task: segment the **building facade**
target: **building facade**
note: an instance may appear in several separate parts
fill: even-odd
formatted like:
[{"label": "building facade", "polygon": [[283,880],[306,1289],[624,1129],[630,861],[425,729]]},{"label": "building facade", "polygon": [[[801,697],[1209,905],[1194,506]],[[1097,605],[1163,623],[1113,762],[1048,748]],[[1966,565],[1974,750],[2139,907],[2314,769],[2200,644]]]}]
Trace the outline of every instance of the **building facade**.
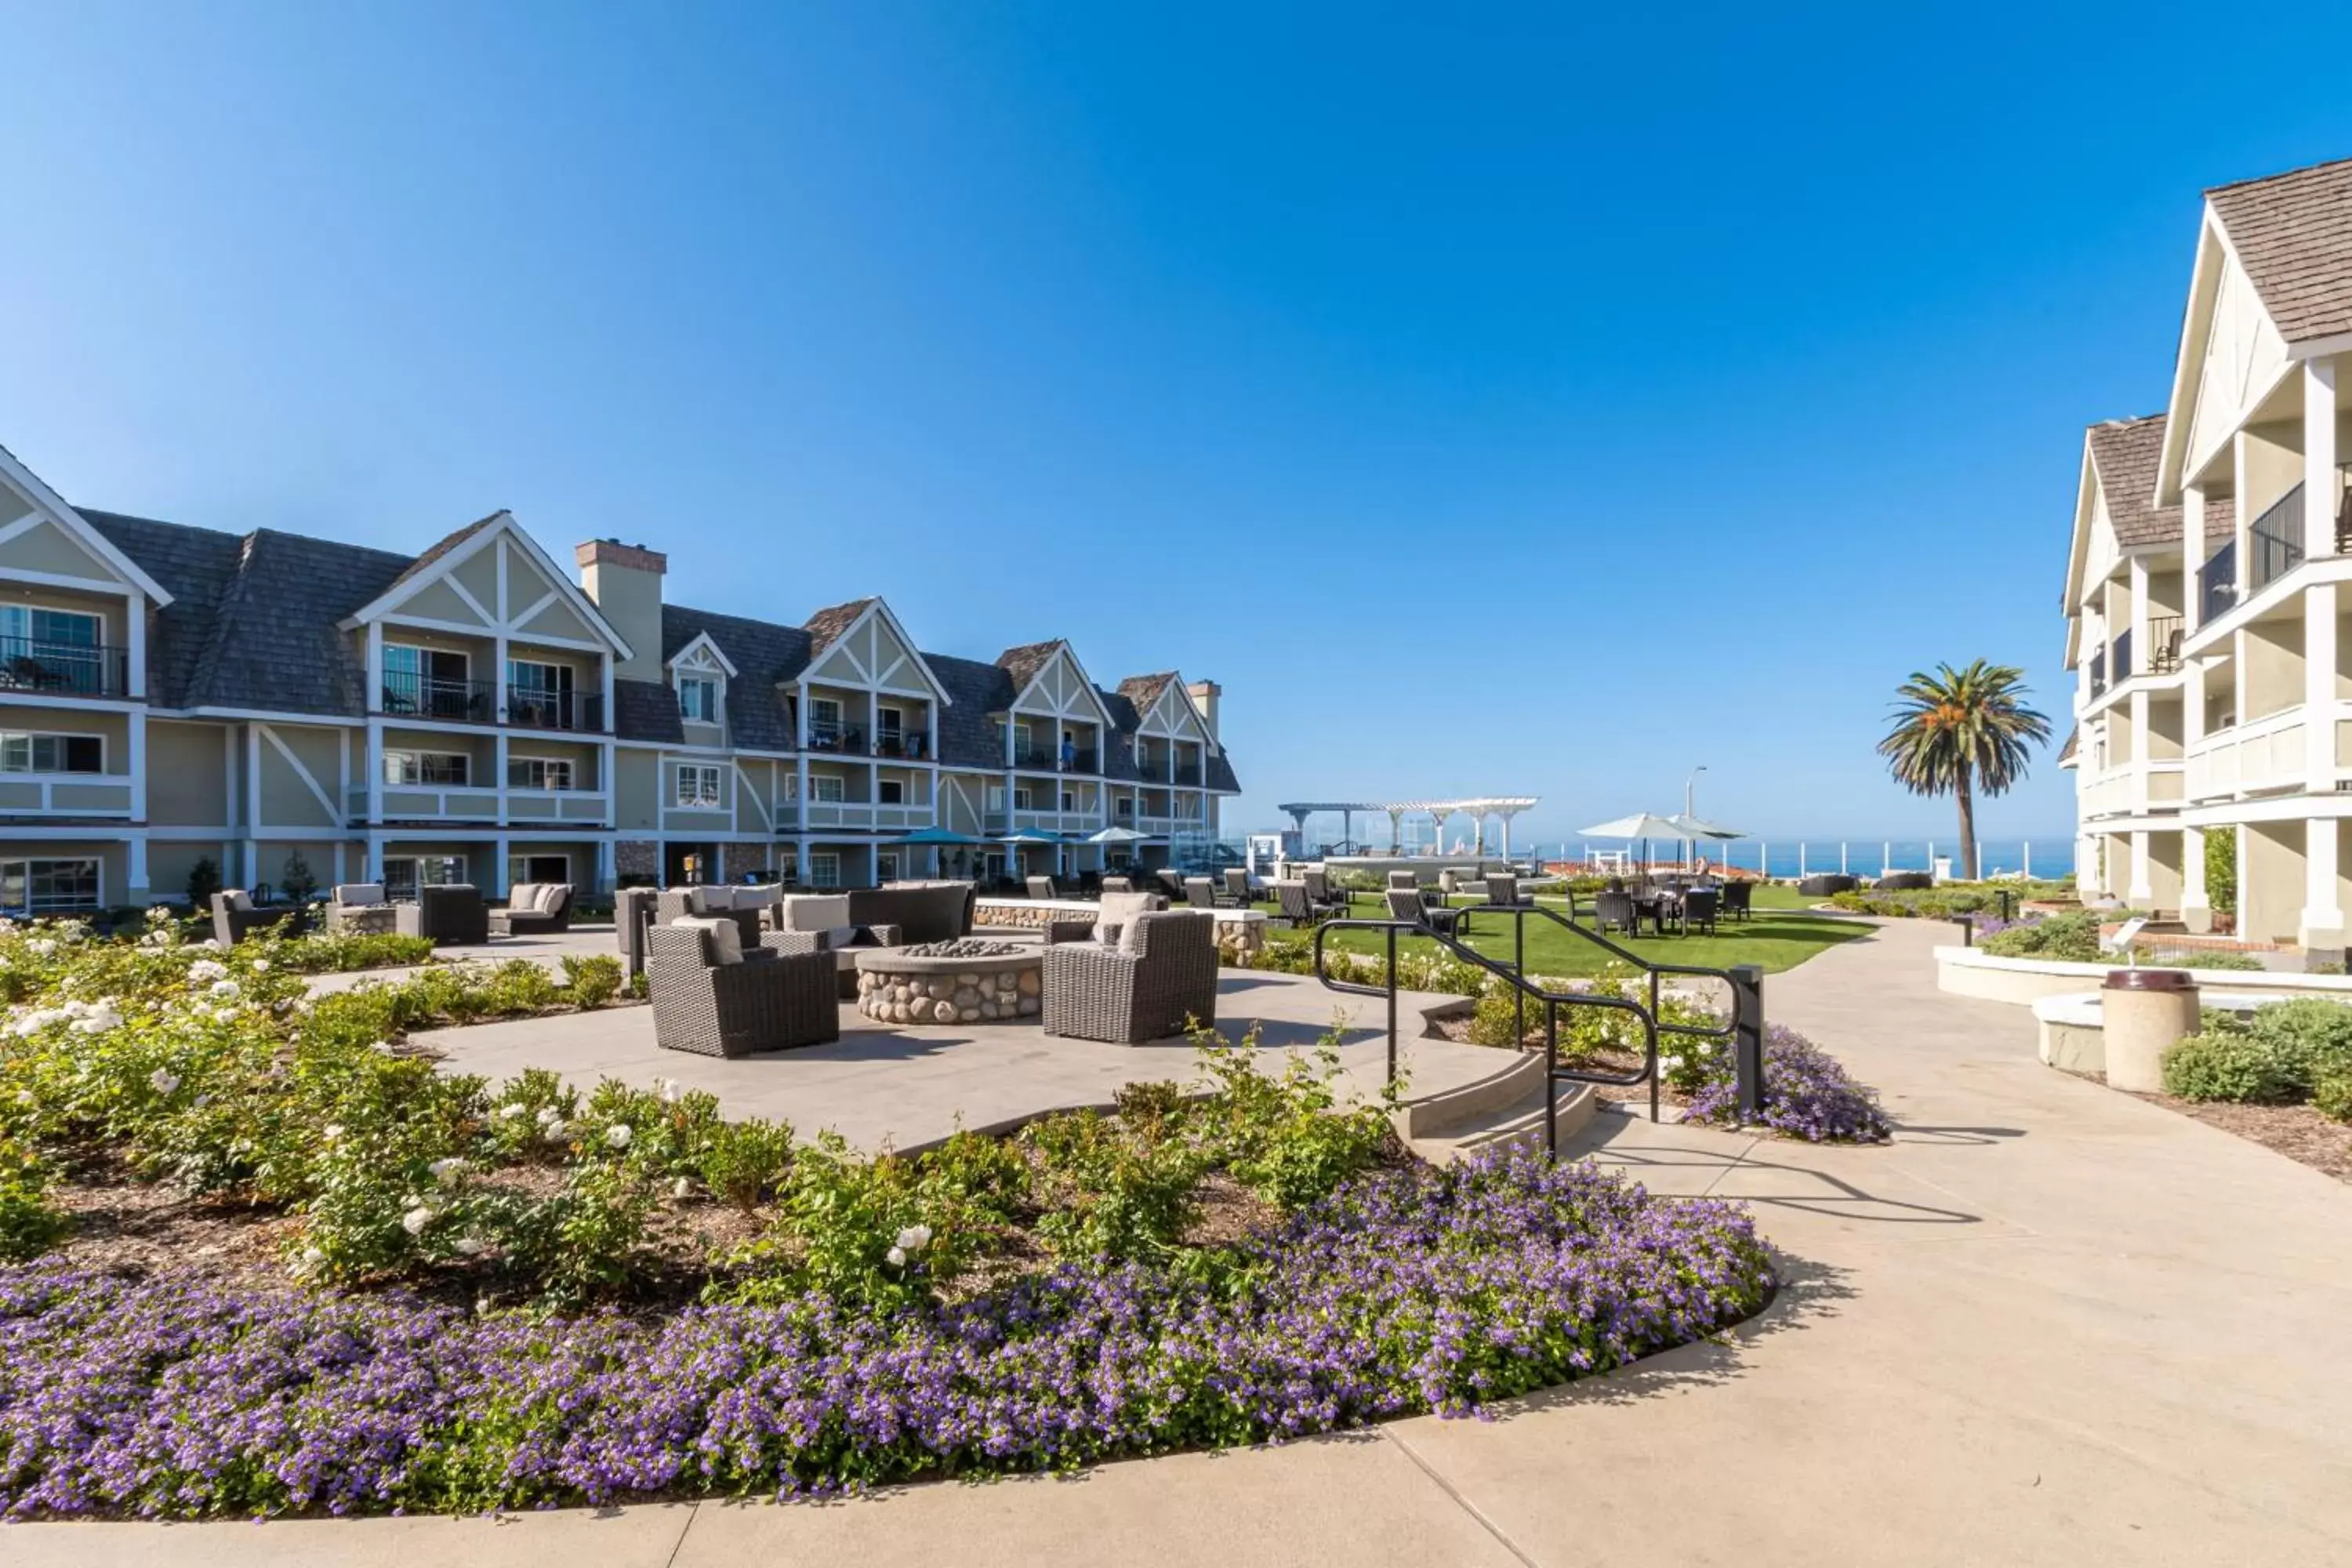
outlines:
[{"label": "building facade", "polygon": [[2352,861],[2346,846],[2352,795],[2352,519],[2346,510],[2347,355],[2352,355],[2352,161],[2219,188],[2207,194],[2169,402],[2163,415],[2094,426],[2086,435],[2064,602],[2076,726],[2061,761],[2077,773],[2078,876],[2085,889],[2209,931],[2216,924],[2206,841],[2223,831],[2234,841],[2233,927],[2242,937],[2340,952],[2352,904]]},{"label": "building facade", "polygon": [[[179,898],[206,860],[227,887],[283,888],[288,881],[471,882],[496,895],[518,880],[564,880],[600,892],[628,878],[665,881],[783,878],[843,888],[915,875],[1063,869],[1190,858],[1217,835],[1219,802],[1239,787],[1217,733],[1220,688],[1165,671],[1097,686],[1066,640],[1022,644],[988,661],[923,652],[880,598],[836,605],[795,625],[719,615],[667,603],[662,553],[605,539],[580,545],[568,570],[504,511],[481,519],[413,556],[268,530],[238,535],[71,506],[0,447],[0,914],[59,913]],[[901,842],[937,829],[977,844]]]}]

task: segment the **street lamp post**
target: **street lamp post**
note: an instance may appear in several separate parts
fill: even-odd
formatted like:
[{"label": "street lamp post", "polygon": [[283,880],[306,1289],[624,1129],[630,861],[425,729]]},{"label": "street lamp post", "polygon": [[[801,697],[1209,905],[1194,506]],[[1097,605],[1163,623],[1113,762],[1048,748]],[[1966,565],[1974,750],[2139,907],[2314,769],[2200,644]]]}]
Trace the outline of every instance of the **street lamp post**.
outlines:
[{"label": "street lamp post", "polygon": [[[1686,779],[1685,818],[1689,819],[1695,818],[1695,784],[1696,774],[1707,770],[1703,763],[1695,767]],[[1685,873],[1693,869],[1693,847],[1696,838],[1686,838],[1684,863]]]}]

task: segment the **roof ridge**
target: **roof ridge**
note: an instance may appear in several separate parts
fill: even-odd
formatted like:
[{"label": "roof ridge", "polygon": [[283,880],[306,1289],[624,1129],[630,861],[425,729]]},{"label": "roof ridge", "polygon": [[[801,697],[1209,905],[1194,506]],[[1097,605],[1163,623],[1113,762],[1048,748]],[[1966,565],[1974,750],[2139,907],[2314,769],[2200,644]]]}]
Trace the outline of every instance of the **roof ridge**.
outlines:
[{"label": "roof ridge", "polygon": [[2305,175],[2352,163],[2352,156],[2326,159],[2263,175],[2250,177],[2207,187],[2203,194],[2209,197],[2218,194],[2243,189],[2251,186]]},{"label": "roof ridge", "polygon": [[224,655],[235,610],[245,596],[251,562],[259,542],[260,530],[250,531],[241,537],[236,565],[210,611],[205,643],[195,660],[185,694],[187,706],[202,706],[208,700]]}]

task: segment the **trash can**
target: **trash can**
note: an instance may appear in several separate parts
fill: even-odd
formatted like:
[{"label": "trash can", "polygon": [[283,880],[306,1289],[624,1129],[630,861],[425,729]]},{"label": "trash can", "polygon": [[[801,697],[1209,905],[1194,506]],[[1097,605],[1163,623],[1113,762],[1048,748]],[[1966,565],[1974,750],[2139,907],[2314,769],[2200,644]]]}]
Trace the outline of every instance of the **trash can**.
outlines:
[{"label": "trash can", "polygon": [[2110,1088],[2134,1092],[2162,1091],[2161,1062],[2164,1052],[2184,1036],[2197,1031],[2200,1018],[2200,991],[2189,973],[2181,970],[2134,968],[2109,971],[2102,988],[2101,1004],[2106,1080]]}]

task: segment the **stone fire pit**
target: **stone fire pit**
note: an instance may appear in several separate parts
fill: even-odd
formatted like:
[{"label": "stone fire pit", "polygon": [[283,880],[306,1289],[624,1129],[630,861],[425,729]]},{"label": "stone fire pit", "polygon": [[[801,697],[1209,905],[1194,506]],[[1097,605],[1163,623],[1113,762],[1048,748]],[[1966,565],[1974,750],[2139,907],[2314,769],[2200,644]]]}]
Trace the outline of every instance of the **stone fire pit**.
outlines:
[{"label": "stone fire pit", "polygon": [[1034,1021],[1040,1014],[1041,946],[982,940],[966,940],[856,951],[858,1011],[877,1022],[908,1025],[936,1025]]}]

